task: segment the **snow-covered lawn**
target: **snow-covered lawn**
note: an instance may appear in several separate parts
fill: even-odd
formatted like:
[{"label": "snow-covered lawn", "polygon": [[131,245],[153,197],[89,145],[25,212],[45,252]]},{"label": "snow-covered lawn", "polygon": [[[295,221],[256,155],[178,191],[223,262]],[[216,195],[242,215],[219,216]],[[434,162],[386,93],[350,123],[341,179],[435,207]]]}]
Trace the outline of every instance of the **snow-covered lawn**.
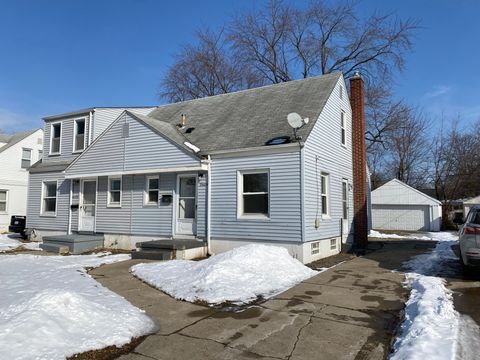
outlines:
[{"label": "snow-covered lawn", "polygon": [[458,237],[451,232],[427,232],[417,233],[401,234],[401,235],[393,233],[382,233],[375,230],[370,230],[369,237],[377,238],[403,239],[427,240],[432,241],[441,241],[458,239]]},{"label": "snow-covered lawn", "polygon": [[216,305],[228,302],[237,305],[246,304],[261,298],[265,299],[275,295],[318,273],[302,264],[291,256],[285,248],[273,246],[250,244],[211,257],[205,260],[199,261],[175,260],[159,263],[139,264],[132,267],[131,271],[135,276],[160,289],[175,298],[192,302],[201,301]]},{"label": "snow-covered lawn", "polygon": [[130,255],[108,255],[102,254],[78,256],[37,256],[24,254],[0,256],[0,359],[63,359],[74,354],[106,347],[112,345],[120,346],[130,342],[132,338],[152,332],[155,328],[154,322],[139,309],[132,305],[123,298],[102,286],[87,274],[85,268],[97,267],[104,264],[128,260]]},{"label": "snow-covered lawn", "polygon": [[19,236],[17,239],[17,235],[7,234],[0,234],[0,253],[14,250],[20,248],[28,250],[42,250],[39,246],[40,243],[25,243],[21,242]]},{"label": "snow-covered lawn", "polygon": [[443,241],[439,241],[433,251],[417,256],[404,265],[411,271],[406,274],[406,286],[411,289],[410,297],[406,304],[405,318],[401,326],[400,333],[394,344],[394,353],[390,356],[390,360],[427,360],[447,359],[452,360],[456,358],[458,345],[463,342],[465,335],[461,335],[462,320],[460,314],[455,310],[452,298],[452,293],[445,285],[445,280],[437,275],[448,273],[449,264],[456,263],[458,259],[451,247],[457,243],[456,235],[451,235],[450,240],[446,235]]}]

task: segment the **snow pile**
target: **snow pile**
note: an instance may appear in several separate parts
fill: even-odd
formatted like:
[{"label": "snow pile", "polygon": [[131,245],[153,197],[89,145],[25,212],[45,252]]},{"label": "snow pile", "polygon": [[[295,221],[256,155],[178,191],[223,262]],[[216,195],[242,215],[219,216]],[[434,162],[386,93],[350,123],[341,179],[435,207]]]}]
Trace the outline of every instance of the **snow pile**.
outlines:
[{"label": "snow pile", "polygon": [[39,246],[40,243],[24,243],[14,238],[10,235],[6,234],[0,234],[0,253],[14,250],[19,248],[23,248],[29,250],[42,250]]},{"label": "snow pile", "polygon": [[0,359],[63,359],[74,354],[96,349],[100,349],[112,345],[121,346],[131,341],[131,339],[152,332],[155,328],[154,322],[140,310],[132,305],[123,298],[103,287],[86,273],[85,267],[96,267],[104,264],[128,260],[130,255],[118,255],[106,256],[101,254],[82,256],[38,256],[21,254],[9,256],[0,256]]},{"label": "snow pile", "polygon": [[160,263],[139,264],[132,267],[131,271],[135,276],[160,289],[175,298],[192,302],[203,301],[213,305],[227,302],[239,305],[249,303],[259,298],[268,298],[284,291],[302,281],[318,273],[291,257],[285,248],[273,246],[249,244],[201,261],[174,260]]},{"label": "snow pile", "polygon": [[381,238],[388,239],[386,238],[395,239],[413,239],[418,240],[439,241],[454,240],[458,240],[458,236],[449,232],[433,232],[419,233],[415,234],[415,233],[400,235],[392,233],[382,233],[375,230],[371,230],[368,237]]},{"label": "snow pile", "polygon": [[452,241],[438,242],[436,247],[432,252],[420,255],[405,264],[412,272],[406,274],[406,284],[411,290],[410,297],[406,304],[405,318],[401,326],[401,332],[394,345],[394,352],[391,356],[390,360],[433,359],[455,359],[459,325],[459,315],[454,308],[451,291],[445,287],[445,280],[431,275],[437,275],[443,271],[444,264],[457,259],[451,247],[456,242]]}]

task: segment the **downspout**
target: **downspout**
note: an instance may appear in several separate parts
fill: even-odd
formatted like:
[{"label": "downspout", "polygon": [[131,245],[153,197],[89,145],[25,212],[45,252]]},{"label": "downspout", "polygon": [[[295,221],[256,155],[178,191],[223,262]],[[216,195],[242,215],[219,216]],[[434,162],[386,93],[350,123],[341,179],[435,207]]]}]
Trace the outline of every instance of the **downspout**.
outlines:
[{"label": "downspout", "polygon": [[71,234],[72,216],[72,207],[73,189],[73,179],[70,179],[70,185],[69,204],[69,208],[68,221],[68,225],[67,234],[69,235]]},{"label": "downspout", "polygon": [[212,189],[211,174],[211,157],[209,154],[207,157],[207,232],[206,236],[207,244],[207,251],[208,255],[215,255],[211,250],[211,193]]}]

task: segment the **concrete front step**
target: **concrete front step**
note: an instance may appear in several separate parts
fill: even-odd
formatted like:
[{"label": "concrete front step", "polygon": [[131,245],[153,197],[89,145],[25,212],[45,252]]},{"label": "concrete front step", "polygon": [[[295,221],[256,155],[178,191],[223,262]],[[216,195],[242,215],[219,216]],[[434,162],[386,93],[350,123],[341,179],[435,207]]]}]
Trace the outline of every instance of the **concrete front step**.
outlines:
[{"label": "concrete front step", "polygon": [[69,247],[67,246],[60,245],[56,244],[43,243],[38,246],[43,250],[49,252],[61,254],[68,254],[70,251]]},{"label": "concrete front step", "polygon": [[167,250],[163,251],[159,250],[155,250],[151,251],[147,250],[132,250],[131,254],[131,258],[134,259],[158,260],[170,260],[172,257],[172,252]]},{"label": "concrete front step", "polygon": [[104,244],[104,236],[94,235],[72,234],[74,235],[65,235],[47,236],[43,237],[43,241],[44,245],[48,245],[60,247],[64,247],[68,248],[68,252],[75,254],[80,254],[87,251],[91,251],[97,249],[103,248]]}]

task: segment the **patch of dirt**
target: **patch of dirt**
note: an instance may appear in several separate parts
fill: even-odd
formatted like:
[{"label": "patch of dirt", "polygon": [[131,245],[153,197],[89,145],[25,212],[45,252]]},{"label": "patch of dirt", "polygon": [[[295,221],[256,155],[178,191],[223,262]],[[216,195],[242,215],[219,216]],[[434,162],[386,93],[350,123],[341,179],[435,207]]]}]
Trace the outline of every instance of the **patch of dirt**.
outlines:
[{"label": "patch of dirt", "polygon": [[93,350],[78,354],[72,356],[67,358],[67,360],[73,360],[71,359],[80,360],[110,360],[115,359],[122,355],[127,354],[133,351],[147,336],[142,336],[144,337],[135,338],[129,343],[121,347],[111,346],[98,350]]},{"label": "patch of dirt", "polygon": [[342,262],[351,260],[355,258],[355,255],[343,252],[336,255],[321,259],[305,265],[315,270],[319,269],[320,268],[328,268],[338,264]]}]

